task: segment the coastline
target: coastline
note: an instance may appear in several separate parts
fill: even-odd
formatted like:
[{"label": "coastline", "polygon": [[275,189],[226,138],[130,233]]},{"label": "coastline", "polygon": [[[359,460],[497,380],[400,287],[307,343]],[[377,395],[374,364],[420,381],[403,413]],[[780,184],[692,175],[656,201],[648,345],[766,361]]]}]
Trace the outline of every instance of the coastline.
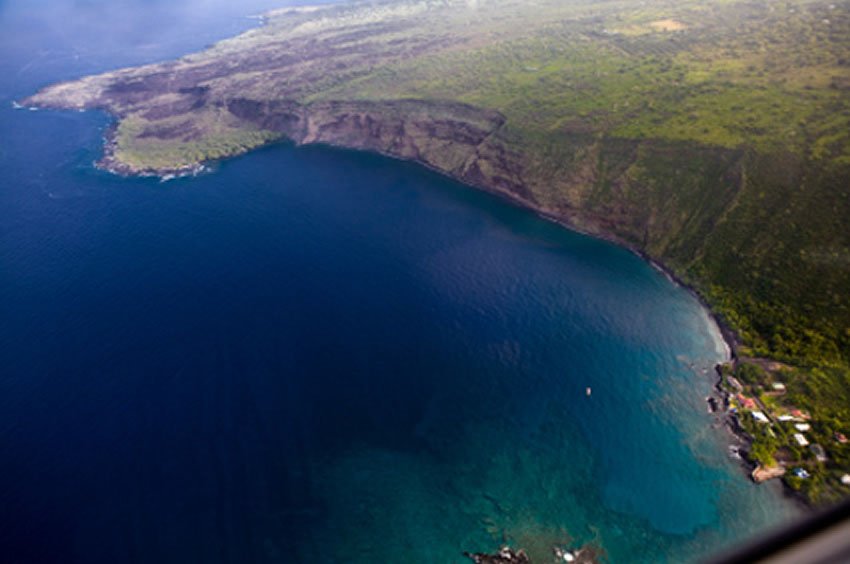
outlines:
[{"label": "coastline", "polygon": [[[667,449],[658,449],[648,460],[654,464],[654,456],[660,463],[652,481],[667,482],[666,488],[661,490],[662,495],[656,497],[663,504],[668,493],[678,494],[671,484],[680,480],[689,485],[693,466],[696,485],[686,495],[677,495],[673,498],[675,504],[685,499],[682,522],[689,522],[691,513],[702,512],[705,508],[709,518],[717,516],[694,533],[697,540],[690,544],[721,546],[721,543],[713,541],[725,534],[741,534],[745,527],[770,520],[777,520],[781,514],[783,521],[793,515],[795,520],[812,512],[817,508],[780,479],[770,480],[768,483],[752,483],[751,473],[755,467],[745,456],[746,451],[755,460],[754,454],[760,451],[759,435],[753,428],[749,412],[740,412],[736,417],[721,406],[728,405],[729,398],[734,402],[735,391],[724,380],[730,369],[725,367],[721,374],[716,363],[738,361],[739,368],[756,355],[752,351],[760,342],[751,338],[749,322],[759,319],[758,316],[745,317],[742,324],[735,298],[741,295],[735,292],[738,288],[732,286],[729,294],[720,294],[714,286],[714,279],[705,273],[709,271],[697,267],[700,263],[690,251],[692,247],[674,247],[667,241],[675,241],[676,231],[666,229],[666,225],[656,224],[651,233],[665,241],[659,244],[658,239],[645,239],[633,235],[635,230],[626,229],[616,223],[617,215],[614,212],[608,217],[603,210],[617,211],[617,208],[604,200],[593,200],[594,206],[585,206],[580,199],[571,199],[569,208],[559,201],[559,192],[533,178],[525,170],[518,174],[527,186],[535,187],[535,193],[520,192],[512,193],[511,189],[489,178],[480,179],[489,186],[476,185],[472,178],[472,182],[466,182],[447,171],[451,169],[437,162],[435,167],[413,159],[341,145],[298,148],[291,138],[270,139],[256,153],[252,150],[208,160],[201,160],[197,165],[174,169],[156,168],[171,162],[172,165],[186,162],[182,157],[183,153],[161,151],[166,145],[152,144],[150,146],[159,156],[156,160],[146,158],[145,153],[137,152],[131,129],[125,127],[131,123],[121,124],[119,121],[129,114],[114,106],[115,114],[105,108],[91,108],[93,116],[75,115],[83,109],[64,116],[54,112],[48,105],[41,108],[29,108],[24,106],[17,108],[21,113],[7,112],[14,120],[8,123],[15,126],[15,131],[21,131],[24,140],[28,138],[34,141],[20,144],[20,149],[32,147],[36,151],[33,158],[27,158],[26,163],[40,163],[46,179],[52,179],[44,190],[40,189],[43,180],[38,174],[29,174],[32,171],[24,169],[28,174],[25,176],[35,180],[26,183],[18,182],[19,191],[37,204],[30,207],[32,210],[59,210],[68,217],[80,210],[87,212],[91,225],[85,225],[86,233],[95,231],[94,221],[102,216],[109,227],[101,231],[118,235],[109,240],[102,240],[113,246],[138,232],[150,242],[138,238],[140,250],[160,249],[158,253],[122,253],[132,259],[137,254],[136,260],[161,256],[150,264],[168,266],[170,257],[188,257],[172,273],[165,272],[169,276],[180,283],[180,292],[188,281],[180,279],[187,260],[192,260],[191,252],[184,252],[180,247],[181,243],[206,252],[203,269],[191,269],[193,277],[196,272],[224,273],[224,278],[205,276],[204,289],[213,288],[216,294],[227,296],[228,270],[226,260],[233,256],[247,257],[252,248],[260,249],[257,272],[261,275],[259,283],[271,289],[267,297],[248,291],[241,292],[249,300],[266,299],[262,313],[273,312],[278,319],[289,319],[279,315],[267,303],[289,298],[281,290],[282,286],[274,279],[274,273],[287,268],[287,258],[309,257],[312,265],[312,258],[322,254],[311,252],[308,256],[298,247],[290,247],[290,237],[265,237],[266,234],[287,234],[297,222],[308,221],[315,223],[315,230],[320,236],[335,233],[336,220],[342,227],[359,224],[368,226],[368,230],[374,230],[383,238],[385,232],[409,236],[407,241],[397,237],[390,239],[394,243],[399,240],[406,246],[392,249],[403,262],[406,270],[408,264],[427,264],[428,267],[455,269],[460,275],[471,271],[466,264],[459,263],[457,256],[437,257],[434,263],[411,262],[412,219],[449,217],[453,219],[456,217],[475,229],[471,230],[471,236],[464,237],[464,242],[483,234],[488,237],[494,232],[503,240],[501,246],[497,239],[490,253],[482,253],[478,247],[465,247],[462,260],[490,257],[488,260],[503,258],[497,267],[517,271],[517,266],[525,265],[523,274],[529,283],[530,294],[526,290],[525,295],[530,296],[530,304],[545,303],[546,293],[535,295],[534,286],[542,279],[552,291],[552,295],[559,298],[542,316],[532,313],[534,310],[525,307],[521,300],[512,300],[522,307],[516,311],[536,326],[545,328],[547,314],[555,321],[553,327],[572,323],[571,307],[576,304],[583,306],[583,300],[570,300],[579,291],[589,287],[593,292],[608,291],[611,295],[621,294],[622,288],[632,292],[631,301],[627,294],[619,298],[619,302],[611,301],[611,304],[624,315],[625,323],[617,328],[629,331],[628,336],[638,335],[634,343],[649,344],[647,356],[658,350],[664,364],[653,366],[654,370],[645,370],[642,374],[633,368],[623,371],[621,375],[630,383],[633,376],[642,378],[630,401],[625,403],[629,410],[636,409],[640,420],[654,427],[655,419],[658,415],[665,427],[661,429],[671,434],[686,437],[681,453],[671,449],[669,458]],[[475,491],[473,487],[445,488],[448,491],[444,496],[432,491],[432,498],[421,495],[413,488],[405,488],[403,480],[382,482],[379,491],[394,489],[403,494],[400,499],[419,499],[423,504],[420,509],[413,503],[424,523],[425,509],[441,501],[472,499],[471,503],[460,503],[459,511],[482,518],[471,523],[470,528],[477,525],[480,536],[490,542],[490,525],[486,518],[495,515],[502,522],[514,523],[516,516],[529,516],[529,522],[524,529],[503,527],[512,534],[503,533],[498,540],[494,532],[490,543],[458,545],[472,552],[492,550],[493,554],[498,545],[494,543],[508,538],[516,549],[539,546],[531,541],[550,538],[544,519],[549,518],[548,506],[535,495],[527,495],[530,502],[523,509],[519,505],[499,504],[487,497],[466,493]],[[261,524],[269,522],[284,531],[279,535],[296,538],[297,543],[289,543],[299,549],[302,543],[306,546],[314,537],[309,536],[313,522],[306,522],[305,518],[316,521],[316,507],[329,509],[334,515],[345,515],[331,524],[335,527],[340,523],[355,523],[343,511],[359,509],[348,502],[358,490],[355,487],[343,488],[344,485],[352,483],[343,478],[349,476],[363,476],[369,468],[381,469],[380,461],[385,469],[395,465],[386,463],[399,462],[394,456],[382,459],[365,449],[346,451],[346,462],[355,462],[345,466],[333,464],[330,471],[327,466],[311,465],[309,469],[319,468],[322,488],[315,488],[315,496],[319,504],[305,504],[306,509],[289,510],[285,502],[278,503],[279,497],[275,497],[274,515],[283,515],[278,521],[263,521]],[[650,547],[660,547],[661,552],[669,546],[674,548],[685,542],[686,536],[670,536],[669,545],[662,534],[658,534],[659,542],[654,542],[654,533],[644,534],[642,527],[612,528],[607,526],[607,506],[601,504],[592,509],[593,513],[582,513],[582,507],[573,503],[561,503],[572,498],[556,496],[554,505],[559,503],[557,497],[561,497],[560,505],[555,508],[563,514],[554,514],[553,522],[565,523],[564,528],[584,541],[593,532],[595,540],[607,532],[606,547],[615,546],[620,538],[627,538],[629,543],[633,535],[637,539],[650,539],[644,545]],[[520,463],[530,462],[541,469],[539,485],[550,486],[546,480],[562,480],[566,483],[581,479],[587,484],[585,487],[559,490],[578,494],[593,493],[605,483],[606,477],[585,463],[571,468],[570,463],[589,460],[580,449],[578,440],[572,446],[567,442],[566,449],[555,448],[552,452],[559,456],[563,453],[565,463],[559,466],[549,465],[547,478],[543,464],[547,459],[514,450]],[[561,357],[577,362],[592,357],[583,353],[576,359],[574,354],[572,334],[565,333],[570,339],[562,339],[558,334],[550,342],[550,346],[538,357],[543,360],[536,368],[561,372]],[[610,400],[605,397],[607,385],[598,385],[593,382],[581,382],[591,378],[592,371],[578,370],[575,365],[567,365],[568,376],[580,384],[578,396],[583,396],[586,384],[593,384],[593,399],[578,398],[579,406],[598,404],[594,410]],[[622,481],[627,496],[638,495],[634,488],[639,479],[639,473],[651,467],[650,464],[641,464],[641,457],[632,458],[638,465],[629,469],[630,463],[616,465],[616,469],[633,472]],[[442,476],[426,463],[420,463],[415,457],[399,457],[401,463],[395,464],[397,470],[431,476]],[[340,173],[344,181],[342,188],[356,188],[355,190],[330,189],[327,194],[317,194],[315,187],[323,187],[312,182],[312,179],[338,177]],[[606,324],[608,312],[598,309],[594,315],[594,310],[600,306],[590,302],[592,307],[583,308],[590,314],[587,318],[591,325],[598,324],[599,334],[613,324]],[[512,246],[531,247],[531,257],[540,257],[538,261],[508,262],[505,258],[511,258],[506,248]],[[574,395],[571,387],[565,393],[550,395],[549,398],[539,396],[553,405],[569,403],[568,418],[575,418],[575,412],[572,410]],[[454,518],[449,516],[449,511],[455,512],[454,502],[444,505],[447,508],[441,517],[441,531],[466,531],[455,524]],[[506,344],[503,349],[494,348],[492,354],[504,356],[498,357],[507,367],[517,363],[516,349]],[[398,184],[392,185],[392,177],[402,181],[401,195],[415,194],[417,200],[426,204],[427,210],[419,203],[412,208],[405,206],[403,200],[397,202]],[[502,435],[494,425],[480,425],[490,436],[495,438],[496,449],[481,449],[481,452],[498,452],[500,445],[508,445],[513,441],[497,442],[500,437],[508,437],[507,433]],[[611,350],[609,359],[619,366],[629,366],[625,360],[631,352],[628,346],[619,350]],[[667,408],[657,410],[654,404],[650,410],[640,404],[648,390],[666,403],[662,405]],[[366,506],[362,513],[376,514],[391,505],[378,496],[368,496],[376,502]],[[346,169],[353,172],[348,177],[355,178],[353,171],[375,183],[364,190],[353,182],[349,185],[345,174]],[[315,535],[322,542],[313,544],[323,550],[333,550],[337,546],[332,535]],[[637,211],[647,215],[659,213],[655,205],[648,200],[638,200]],[[423,230],[424,238],[416,240],[416,243],[423,242],[423,249],[437,241],[437,246],[440,247],[436,232],[429,235],[426,222]],[[536,391],[524,382],[511,382],[510,374],[505,379],[511,389],[520,390],[524,394]],[[256,284],[253,278],[245,278],[249,268],[234,274],[233,280],[247,287]],[[377,543],[366,538],[360,543],[364,546],[396,546],[396,539],[387,537]],[[623,421],[615,416],[612,420],[618,421],[616,438],[632,435],[633,427],[622,425]],[[240,343],[259,344],[254,346],[264,346],[263,335],[258,333],[257,339],[246,331]],[[247,517],[232,516],[236,524],[249,522],[253,515],[250,513],[254,508],[243,503]],[[146,280],[125,278],[132,284],[122,284],[126,293],[134,289],[133,281],[144,291]],[[501,282],[495,278],[477,282],[473,278],[467,280],[466,290],[475,290],[475,285]],[[587,421],[602,421],[600,413],[583,414],[579,425],[588,425]],[[270,468],[267,456],[261,452],[252,468]],[[465,295],[446,286],[433,286],[452,298]],[[324,176],[306,176],[311,179],[304,183],[299,175],[304,170],[318,170]],[[106,207],[114,211],[110,215],[96,215],[87,208]],[[400,223],[401,229],[391,230],[392,228],[380,223],[396,222],[401,218],[411,223],[410,226]],[[140,264],[123,270],[114,269],[116,273],[141,272],[147,275],[152,269],[142,272]],[[72,191],[55,180],[79,183],[83,190]],[[643,431],[646,429],[636,425],[642,430],[635,438],[632,444],[641,445],[641,440],[651,436]],[[157,521],[151,520],[147,525],[146,515],[138,518],[148,530],[155,530]],[[217,492],[205,493],[204,504],[214,502]],[[725,248],[706,236],[705,239],[712,242],[706,244],[707,249]],[[358,555],[354,542],[339,545],[353,549],[344,553]],[[368,147],[370,141],[366,138],[351,140],[363,147]],[[303,272],[317,272],[301,267],[306,266],[297,261],[299,269],[294,275],[300,276]],[[720,409],[706,404],[708,398],[719,399]],[[59,227],[63,224],[56,222],[56,228],[46,226],[45,231],[63,233]],[[456,282],[450,278],[434,279],[434,283],[447,284]],[[276,488],[278,483],[283,483],[279,471],[270,485]],[[628,521],[612,512],[614,525]],[[680,292],[682,287],[701,304],[702,312],[687,294]],[[689,167],[689,160],[679,159],[674,163],[676,166]],[[296,212],[306,209],[314,214],[305,219]],[[567,433],[565,425],[550,426],[559,433]],[[18,100],[24,100],[23,86],[16,87]],[[704,214],[713,217],[722,225],[725,219],[720,214]],[[74,243],[74,240],[52,239],[63,246]],[[243,429],[240,432],[250,440],[254,429]],[[565,160],[563,170],[568,174],[575,168]],[[651,502],[643,507],[649,512],[661,504]],[[602,178],[607,169],[599,168],[593,180]],[[167,309],[160,310],[158,303],[152,303],[148,310],[168,312]],[[494,271],[485,263],[480,271],[489,275]],[[588,481],[580,473],[589,468],[593,470]],[[73,358],[84,354],[71,351],[71,354],[55,356]],[[498,482],[507,483],[506,491],[519,490],[519,484],[510,489],[511,481]],[[524,151],[523,154],[536,158],[542,152]],[[489,494],[494,490],[495,479],[486,484]],[[232,191],[234,184],[242,184],[247,190]],[[70,176],[66,166],[54,166],[69,163],[75,169]],[[379,223],[355,222],[360,216]],[[552,439],[541,433],[540,445],[545,446],[544,439],[551,442]],[[39,141],[41,134],[46,131],[47,146]],[[114,529],[122,524],[118,521],[104,524]],[[320,208],[317,214],[314,205],[327,206],[328,215]],[[515,138],[496,136],[497,141],[513,141]],[[442,221],[435,224],[441,231],[452,233],[445,229]],[[364,474],[357,474],[357,463],[361,461]],[[685,249],[686,252],[670,253],[668,248]],[[503,401],[514,396],[502,393],[498,400]],[[518,401],[507,402],[508,409],[521,404]],[[192,227],[193,229],[182,229],[173,236],[172,228]],[[225,317],[230,312],[220,314],[222,321],[234,325]],[[209,290],[204,295],[196,292],[198,300],[212,294]],[[459,154],[465,154],[465,146],[455,147]],[[584,194],[581,184],[576,184],[576,193]],[[616,388],[616,392],[633,392],[625,387]],[[650,254],[642,252],[641,247],[662,259],[656,260]],[[289,521],[297,522],[290,536]],[[252,240],[254,233],[264,235],[263,239]],[[360,249],[364,256],[373,249],[366,247]],[[97,358],[97,351],[85,354],[86,357]],[[424,484],[423,492],[430,488],[434,480]],[[220,248],[209,247],[209,242],[215,240]],[[387,158],[406,162],[401,164],[383,160]],[[215,313],[215,309],[205,308],[195,310]],[[597,263],[605,265],[600,272],[595,271]],[[607,446],[607,434],[598,442]],[[358,273],[362,258],[353,265]],[[472,188],[486,192],[486,195],[469,191]],[[252,389],[264,390],[263,384],[254,385]],[[267,180],[272,182],[264,191],[262,184]],[[629,449],[617,449],[615,453],[629,453]],[[423,552],[436,545],[436,541],[423,548]],[[570,346],[559,350],[558,341]],[[401,513],[388,511],[392,517],[393,512],[399,522]],[[374,170],[380,172],[379,181],[375,181]],[[452,410],[432,410],[440,415]],[[535,491],[534,480],[526,491]],[[199,437],[193,444],[201,444],[205,437]],[[161,324],[166,330],[177,324]],[[332,457],[324,456],[320,461],[333,461]],[[436,482],[438,486],[450,483],[446,480]],[[727,323],[741,330],[738,335]],[[436,423],[421,429],[436,429]],[[206,546],[216,548],[215,539]],[[580,144],[567,135],[569,143]],[[566,299],[561,295],[564,288],[568,291]],[[93,301],[99,300],[93,287]],[[577,286],[570,283],[571,278],[577,279]],[[601,429],[612,427],[600,422]],[[484,325],[486,331],[497,325]],[[450,387],[439,386],[437,389],[452,390]],[[523,356],[530,359],[525,350],[520,351]],[[320,287],[315,282],[308,290]],[[525,531],[525,536],[519,536],[516,531]],[[449,441],[441,444],[455,448]],[[151,512],[158,508],[150,502]],[[171,459],[180,461],[180,453]],[[656,273],[645,268],[648,263]],[[500,502],[500,492],[493,498]],[[11,156],[22,162],[17,153]],[[462,486],[468,486],[471,480],[461,483]],[[375,205],[381,213],[374,215]],[[636,254],[641,259],[641,263],[634,260]],[[424,531],[427,523],[417,527]],[[602,447],[594,444],[597,451],[602,451]],[[51,69],[45,63],[45,74]],[[177,209],[177,213],[171,214],[171,207]],[[191,541],[180,541],[181,547]],[[250,311],[250,308],[240,308],[239,311]],[[747,434],[746,429],[752,430],[753,436]],[[680,349],[671,351],[667,345]],[[606,345],[600,340],[593,344]],[[583,239],[581,235],[592,237],[592,239]],[[340,215],[331,217],[330,213],[339,213]],[[236,311],[232,304],[228,304],[232,311]],[[555,378],[563,377],[563,374],[555,374]],[[489,412],[499,416],[498,410]],[[412,465],[401,464],[412,460]],[[247,20],[250,26],[257,22]],[[427,299],[418,301],[427,305]],[[121,412],[130,412],[129,406]],[[262,509],[263,499],[258,497]],[[417,273],[411,270],[414,280]],[[70,282],[65,282],[64,287],[69,287]],[[557,392],[557,382],[552,388]],[[712,189],[705,191],[712,196]],[[499,315],[499,308],[492,308]],[[218,269],[218,261],[224,266]],[[221,291],[217,289],[221,279]],[[446,341],[454,345],[456,340]],[[278,504],[284,508],[278,512]],[[540,524],[536,528],[533,519]],[[319,272],[324,273],[321,263]],[[357,236],[362,234],[349,230]],[[598,366],[604,366],[604,362],[597,363]],[[65,69],[66,75],[73,72]],[[235,249],[235,254],[230,253],[230,249]],[[668,317],[675,321],[669,324]],[[725,268],[724,263],[715,262]],[[431,282],[421,279],[420,283]],[[792,466],[787,467],[790,475]],[[673,186],[678,180],[671,180]],[[607,246],[610,243],[619,248]],[[660,296],[660,302],[653,297]],[[135,458],[135,452],[128,453]],[[214,237],[208,236],[207,229]],[[703,294],[711,300],[711,305]],[[96,488],[96,483],[88,489]],[[615,540],[609,544],[608,538]],[[454,173],[463,176],[458,170]],[[282,326],[276,329],[283,332]],[[29,76],[20,77],[22,81]],[[158,242],[163,241],[161,249]],[[253,452],[245,455],[255,456]],[[616,198],[616,192],[610,195]],[[580,179],[582,174],[575,174]],[[100,246],[100,239],[95,242]],[[96,314],[98,309],[91,309]],[[274,457],[280,456],[276,451]],[[466,454],[470,460],[471,453]],[[680,280],[676,273],[682,276]],[[167,298],[170,294],[163,294]]]},{"label": "coastline", "polygon": [[[636,255],[667,278],[673,284],[684,289],[696,299],[704,310],[710,322],[715,325],[725,351],[724,359],[715,366],[715,377],[710,398],[717,402],[719,408],[712,412],[716,417],[713,428],[723,428],[731,440],[729,447],[748,480],[753,480],[752,472],[758,466],[747,458],[754,439],[743,429],[736,415],[728,410],[731,393],[723,388],[722,366],[737,362],[742,343],[738,335],[712,307],[696,286],[683,280],[674,270],[634,245],[611,233],[586,227],[593,224],[592,217],[583,223],[580,210],[573,210],[569,213],[556,213],[524,198],[520,195],[485,184],[471,182],[416,158],[407,158],[368,148],[324,142],[303,142],[283,136],[255,148],[281,143],[292,143],[295,147],[312,145],[359,152],[367,152],[400,161],[412,163],[466,186],[493,195],[512,205],[532,212],[540,218],[553,223],[565,229],[611,243]],[[209,170],[211,162],[203,162],[172,169],[136,169],[115,158],[117,127],[118,116],[102,108],[91,108],[105,111],[113,121],[104,134],[103,156],[93,164],[96,168],[123,177],[155,177],[164,182],[177,178],[195,176]],[[801,507],[809,511],[815,508],[808,500],[782,482],[782,490],[785,497],[798,502]],[[218,161],[246,154],[249,149],[233,154]]]},{"label": "coastline", "polygon": [[123,177],[158,177],[162,183],[177,178],[197,175],[207,170],[207,166],[203,163],[197,163],[174,169],[147,169],[139,170],[115,158],[115,151],[117,147],[117,124],[120,117],[115,115],[104,109],[98,109],[104,112],[112,121],[104,133],[103,138],[103,155],[93,163],[95,168]]},{"label": "coastline", "polygon": [[[738,352],[741,342],[737,334],[711,306],[707,300],[696,287],[680,278],[674,270],[634,245],[613,234],[598,230],[593,230],[583,227],[568,215],[557,214],[521,197],[517,194],[482,184],[471,183],[449,172],[433,166],[422,160],[405,158],[379,151],[329,143],[300,143],[295,140],[283,137],[257,148],[283,142],[293,143],[296,147],[312,145],[361,152],[368,152],[399,161],[412,163],[466,186],[495,196],[512,205],[533,212],[540,218],[577,233],[611,243],[636,255],[661,273],[673,284],[684,289],[696,298],[718,330],[725,349],[725,362],[734,362],[738,357]],[[121,162],[115,158],[117,122],[121,117],[104,110],[113,121],[104,134],[103,156],[94,163],[97,168],[122,177],[156,177],[163,181],[181,177],[194,176],[209,169],[209,163],[199,163],[171,169],[136,169],[131,166]],[[228,156],[226,159],[240,156],[250,151],[245,151]],[[578,216],[580,212],[576,210],[574,215]]]}]

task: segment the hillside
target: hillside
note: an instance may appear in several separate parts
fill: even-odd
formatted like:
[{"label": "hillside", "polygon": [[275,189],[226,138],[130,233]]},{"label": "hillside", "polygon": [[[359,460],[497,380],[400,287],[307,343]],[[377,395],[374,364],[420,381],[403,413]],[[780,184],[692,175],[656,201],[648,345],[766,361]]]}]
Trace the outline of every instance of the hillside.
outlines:
[{"label": "hillside", "polygon": [[[811,437],[830,452],[826,463],[807,450],[793,451],[785,463],[811,469],[812,478],[787,481],[813,499],[827,500],[850,492],[838,479],[850,469],[850,448],[833,437],[850,433],[850,234],[844,219],[850,217],[850,4],[847,0],[767,2],[742,0],[668,1],[447,0],[372,2],[337,6],[283,9],[268,15],[264,26],[176,61],[123,70],[46,88],[22,103],[35,106],[107,110],[118,120],[102,164],[116,172],[170,174],[190,171],[205,161],[231,156],[281,138],[368,150],[422,163],[462,181],[501,194],[584,231],[618,240],[659,261],[697,289],[741,339],[741,353],[758,366],[762,356],[787,363],[754,379],[747,393],[758,396],[779,379],[788,384],[787,405],[776,399],[776,412],[798,406],[812,414]],[[787,444],[759,438],[753,456],[766,466]]]}]

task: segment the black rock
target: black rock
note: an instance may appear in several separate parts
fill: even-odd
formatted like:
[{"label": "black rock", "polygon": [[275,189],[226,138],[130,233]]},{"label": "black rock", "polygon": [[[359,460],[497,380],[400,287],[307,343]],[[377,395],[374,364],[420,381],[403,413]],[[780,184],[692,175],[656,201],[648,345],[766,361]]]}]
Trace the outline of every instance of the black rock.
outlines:
[{"label": "black rock", "polygon": [[530,564],[531,562],[529,558],[523,550],[515,551],[508,547],[502,547],[498,553],[491,555],[480,553],[465,553],[463,554],[477,564]]}]

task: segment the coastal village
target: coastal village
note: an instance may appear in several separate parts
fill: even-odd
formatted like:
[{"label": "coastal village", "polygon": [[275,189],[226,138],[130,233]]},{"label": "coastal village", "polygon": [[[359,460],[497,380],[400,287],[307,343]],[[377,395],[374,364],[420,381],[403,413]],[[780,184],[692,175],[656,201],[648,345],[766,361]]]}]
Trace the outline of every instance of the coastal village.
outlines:
[{"label": "coastal village", "polygon": [[[826,504],[850,494],[850,406],[833,410],[813,409],[805,400],[810,397],[818,375],[774,361],[755,358],[741,357],[717,367],[721,378],[717,388],[723,395],[723,407],[729,417],[730,426],[750,444],[748,450],[742,453],[755,466],[751,473],[752,479],[758,483],[773,479],[780,479],[792,490],[800,494],[803,500],[811,504]],[[710,409],[722,409],[715,399],[709,399]]]}]

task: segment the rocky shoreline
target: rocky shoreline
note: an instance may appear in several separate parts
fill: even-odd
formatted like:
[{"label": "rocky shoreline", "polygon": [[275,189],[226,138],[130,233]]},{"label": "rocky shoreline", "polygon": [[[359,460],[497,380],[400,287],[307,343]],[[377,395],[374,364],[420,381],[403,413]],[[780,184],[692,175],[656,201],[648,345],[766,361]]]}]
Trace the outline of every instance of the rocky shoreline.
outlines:
[{"label": "rocky shoreline", "polygon": [[177,178],[191,176],[196,176],[208,169],[207,164],[199,163],[171,169],[137,169],[128,164],[121,161],[115,157],[117,146],[117,117],[107,112],[115,121],[105,132],[103,138],[103,155],[94,164],[95,168],[123,177],[150,177],[159,178],[162,182]]},{"label": "rocky shoreline", "polygon": [[[484,553],[474,553],[464,552],[463,555],[471,560],[476,564],[532,564],[532,561],[523,549],[514,549],[508,546],[502,546],[498,552],[492,554]],[[596,564],[600,557],[601,552],[589,544],[578,549],[567,549],[559,547],[552,547],[553,562],[576,564]]]}]

